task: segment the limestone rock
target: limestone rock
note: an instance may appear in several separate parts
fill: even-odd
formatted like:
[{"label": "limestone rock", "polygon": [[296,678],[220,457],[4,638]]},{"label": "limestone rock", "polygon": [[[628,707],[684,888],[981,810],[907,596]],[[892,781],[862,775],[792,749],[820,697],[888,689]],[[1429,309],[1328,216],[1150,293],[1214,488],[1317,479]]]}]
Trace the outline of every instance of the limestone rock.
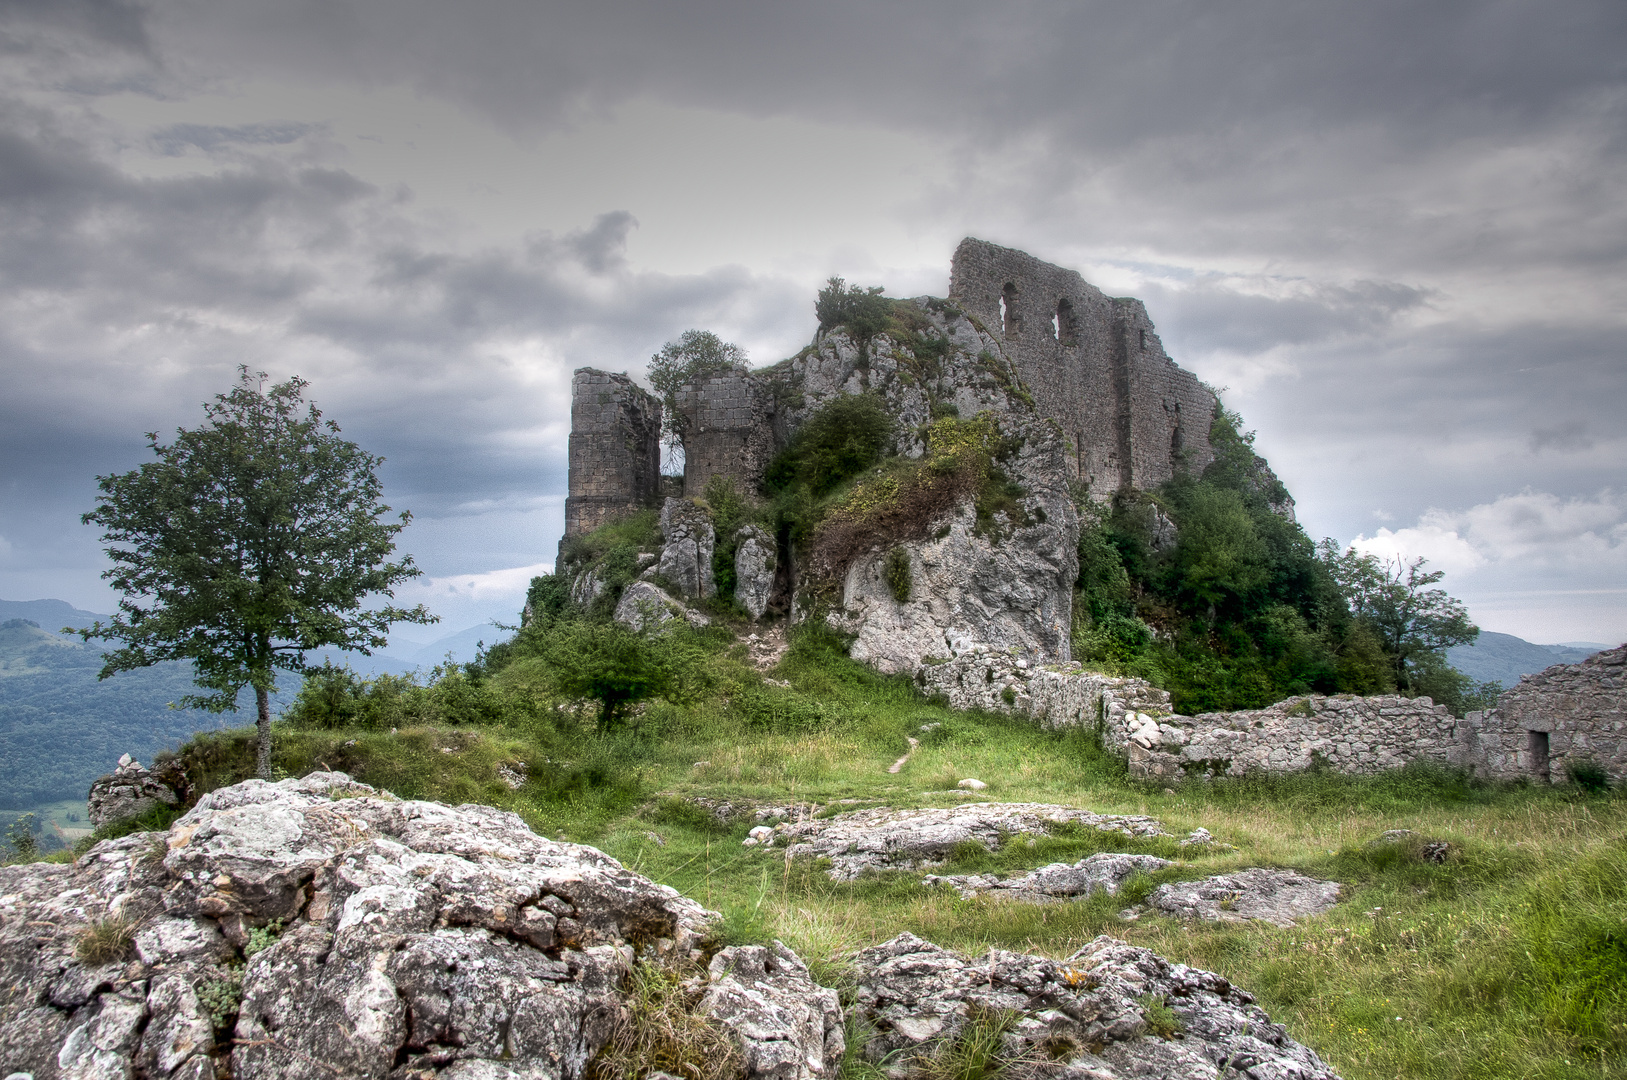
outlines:
[{"label": "limestone rock", "polygon": [[1290,870],[1253,868],[1196,881],[1169,883],[1160,886],[1150,899],[1151,906],[1166,914],[1215,922],[1238,922],[1257,920],[1286,928],[1294,925],[1297,919],[1322,914],[1337,904],[1341,887],[1339,883],[1314,879]]},{"label": "limestone rock", "polygon": [[[422,1076],[458,1080],[518,1077],[580,1080],[622,1005],[623,981],[636,954],[658,965],[692,962],[715,916],[669,888],[640,877],[593,848],[539,838],[516,815],[491,808],[401,801],[333,772],[272,784],[254,780],[207,794],[165,834],[137,834],[101,843],[76,863],[0,867],[0,984],[17,989],[0,998],[0,1075],[19,1070],[41,1077],[160,1077],[205,1080],[227,1070],[236,1080]],[[716,974],[714,1018],[751,1049],[752,1079],[798,1080],[833,1073],[842,1050],[834,996],[813,986],[799,960],[781,947],[770,956],[740,956],[733,971]],[[76,951],[85,929],[110,920],[125,928],[131,943],[92,964]],[[245,960],[243,949],[256,927],[274,940]]]},{"label": "limestone rock", "polygon": [[997,898],[1033,903],[1043,903],[1070,898],[1082,898],[1097,892],[1116,895],[1125,882],[1138,873],[1151,873],[1172,865],[1170,861],[1153,856],[1099,852],[1074,864],[1053,863],[1016,877],[1002,879],[993,874],[973,875],[925,876],[923,884],[953,888],[963,899],[982,894]]},{"label": "limestone rock", "polygon": [[589,568],[576,574],[571,581],[569,595],[573,603],[584,607],[592,603],[605,590],[605,582],[593,569]]},{"label": "limestone rock", "polygon": [[87,799],[88,818],[93,828],[142,814],[161,804],[176,806],[180,799],[175,791],[126,753],[120,759],[114,772],[98,779],[91,786]]},{"label": "limestone rock", "polygon": [[663,503],[660,520],[661,531],[665,540],[657,570],[687,598],[708,598],[716,595],[716,587],[712,569],[715,535],[710,519],[704,510],[690,500],[669,498]]},{"label": "limestone rock", "polygon": [[774,540],[766,531],[755,526],[746,526],[739,531],[735,562],[736,581],[735,592],[736,600],[744,607],[754,620],[760,618],[766,609],[773,585],[776,561]]},{"label": "limestone rock", "polygon": [[1167,835],[1154,819],[1139,816],[1101,815],[1075,807],[1025,803],[973,803],[954,807],[900,810],[882,807],[848,812],[829,818],[793,823],[778,831],[789,857],[827,858],[832,862],[827,875],[838,881],[853,880],[866,870],[906,870],[941,865],[957,845],[972,840],[992,851],[998,849],[1008,838],[1019,835],[1047,835],[1050,825],[1071,824],[1138,837]]},{"label": "limestone rock", "polygon": [[[1167,961],[1148,950],[1103,935],[1064,961],[997,950],[973,960],[907,933],[857,954],[853,965],[857,984],[855,1014],[879,1033],[863,1049],[864,1056],[902,1076],[914,1062],[955,1037],[973,1016],[1005,1011],[1016,1017],[1000,1048],[1009,1063],[1003,1075],[1022,1080],[1056,1076],[1098,1080],[1138,1077],[1217,1077],[1224,1074],[1313,1080],[1338,1080],[1314,1052],[1293,1040],[1254,1003],[1254,999],[1219,975]],[[1182,1038],[1168,1041],[1151,1033],[1140,1000],[1149,994],[1163,1000],[1181,1024]]]},{"label": "limestone rock", "polygon": [[959,642],[971,641],[1045,662],[1069,661],[1072,591],[1077,572],[1078,519],[1066,484],[1065,445],[1057,430],[1037,421],[1008,416],[1000,430],[1021,447],[1004,467],[1023,492],[1019,521],[998,514],[991,528],[979,523],[971,500],[963,502],[919,539],[903,539],[898,545],[908,553],[914,582],[909,601],[898,602],[884,574],[888,544],[853,559],[842,575],[841,607],[828,620],[840,630],[856,635],[849,654],[887,673],[912,673],[929,660],[952,656]]},{"label": "limestone rock", "polygon": [[731,946],[720,951],[709,963],[709,986],[701,1001],[700,1010],[734,1030],[742,1045],[748,1076],[776,1080],[808,1080],[819,1077],[834,1077],[845,1050],[843,1016],[837,991],[815,985],[802,959],[777,940],[771,946]]},{"label": "limestone rock", "polygon": [[701,613],[685,607],[669,594],[650,582],[636,581],[627,586],[614,612],[614,620],[638,631],[657,629],[676,619],[682,619],[696,625],[708,625],[709,619]]}]

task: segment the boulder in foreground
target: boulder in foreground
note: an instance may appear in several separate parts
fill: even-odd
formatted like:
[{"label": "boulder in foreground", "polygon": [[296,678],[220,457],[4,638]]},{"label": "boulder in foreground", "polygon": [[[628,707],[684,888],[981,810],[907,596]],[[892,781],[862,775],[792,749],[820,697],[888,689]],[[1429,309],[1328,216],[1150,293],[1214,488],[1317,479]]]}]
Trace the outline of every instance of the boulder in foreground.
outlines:
[{"label": "boulder in foreground", "polygon": [[784,947],[742,946],[709,955],[711,912],[592,848],[539,838],[514,814],[483,806],[402,801],[333,772],[272,784],[254,780],[210,793],[163,834],[137,834],[102,843],[73,865],[39,863],[0,869],[0,1075],[27,1071],[37,1080],[77,1078],[233,1079],[578,1080],[629,1012],[628,978],[637,963],[699,973],[687,989],[696,1010],[741,1045],[746,1077],[801,1080],[834,1075],[844,1047],[836,994],[813,984],[800,960]]},{"label": "boulder in foreground", "polygon": [[1145,949],[1102,935],[1064,961],[994,949],[981,959],[971,959],[906,933],[858,954],[855,960],[857,1018],[878,1032],[863,1050],[870,1060],[885,1063],[891,1075],[902,1076],[936,1058],[940,1064],[954,1060],[957,1044],[995,1040],[1009,1080],[1126,1080],[1133,1077],[1186,1078],[1253,1077],[1275,1080],[1337,1080],[1336,1074],[1311,1050],[1295,1041],[1242,991],[1217,974],[1172,963]]}]

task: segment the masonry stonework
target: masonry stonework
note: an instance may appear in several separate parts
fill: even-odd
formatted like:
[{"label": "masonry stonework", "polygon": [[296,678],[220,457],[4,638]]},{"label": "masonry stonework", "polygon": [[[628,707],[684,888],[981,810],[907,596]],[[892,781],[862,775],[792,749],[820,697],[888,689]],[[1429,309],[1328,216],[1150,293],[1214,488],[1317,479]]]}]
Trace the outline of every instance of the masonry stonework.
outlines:
[{"label": "masonry stonework", "polygon": [[1179,368],[1165,353],[1140,300],[1108,297],[1075,272],[1043,262],[1026,253],[967,237],[958,247],[952,264],[950,298],[998,337],[1042,415],[1058,422],[1076,449],[1069,464],[1073,477],[1087,483],[1098,501],[1123,488],[1151,489],[1184,470],[1199,472],[1213,460],[1208,433],[1216,408],[1215,396],[1191,373]]},{"label": "masonry stonework", "polygon": [[1627,648],[1626,644],[1591,656],[1579,663],[1558,665],[1521,677],[1520,682],[1501,696],[1494,710],[1467,716],[1472,730],[1471,763],[1482,774],[1499,779],[1529,778],[1541,782],[1565,780],[1570,765],[1588,762],[1602,766],[1613,783],[1627,782]]},{"label": "masonry stonework", "polygon": [[575,372],[572,384],[571,433],[569,439],[569,467],[564,538],[585,534],[628,512],[653,506],[661,493],[660,454],[661,402],[624,375],[583,368]]},{"label": "masonry stonework", "polygon": [[775,450],[774,421],[774,398],[771,386],[744,369],[737,372],[716,376],[678,390],[674,396],[682,422],[682,438],[685,460],[683,494],[689,498],[701,497],[713,475],[733,478],[744,492],[756,492]]}]

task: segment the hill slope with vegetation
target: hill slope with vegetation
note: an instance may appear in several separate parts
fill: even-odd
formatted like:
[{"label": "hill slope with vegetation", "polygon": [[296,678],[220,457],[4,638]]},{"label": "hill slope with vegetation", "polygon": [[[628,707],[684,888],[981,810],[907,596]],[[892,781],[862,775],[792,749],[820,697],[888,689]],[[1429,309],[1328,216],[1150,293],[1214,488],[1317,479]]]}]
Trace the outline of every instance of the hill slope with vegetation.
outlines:
[{"label": "hill slope with vegetation", "polygon": [[[1082,732],[1049,732],[1008,717],[958,712],[921,696],[907,678],[882,676],[844,657],[840,638],[805,626],[776,657],[774,640],[741,640],[742,624],[640,635],[583,617],[544,580],[533,592],[532,622],[511,642],[423,687],[329,670],[313,678],[275,730],[275,765],[284,774],[335,768],[404,796],[511,808],[542,834],[590,844],[721,912],[731,941],[783,940],[809,960],[821,982],[843,988],[846,956],[903,930],[973,953],[991,945],[1061,957],[1103,932],[1227,975],[1346,1077],[1605,1077],[1627,1067],[1627,805],[1620,793],[1482,784],[1452,773],[1420,769],[1359,781],[1322,773],[1153,787],[1136,784]],[[973,799],[954,785],[970,776],[990,785],[976,798],[1054,803],[1157,817],[1174,837],[1204,826],[1228,847],[1181,848],[1173,841],[1066,829],[992,852],[968,844],[938,873],[1012,873],[1109,849],[1161,855],[1175,865],[1132,881],[1120,895],[1044,905],[961,897],[922,885],[919,873],[871,873],[851,882],[832,882],[815,862],[744,844],[756,808],[801,806],[822,816],[867,806],[944,807]],[[1123,917],[1159,884],[1255,865],[1284,866],[1344,885],[1333,912],[1283,930],[1263,923],[1186,923],[1151,912]],[[249,777],[255,765],[251,732],[200,735],[179,756],[200,791]],[[913,737],[921,745],[896,772],[888,771]],[[587,663],[585,645],[616,663]],[[855,1056],[847,1075],[874,1076]]]},{"label": "hill slope with vegetation", "polygon": [[63,799],[83,799],[92,781],[110,770],[124,752],[145,760],[165,748],[175,746],[199,729],[221,727],[221,719],[193,710],[175,710],[168,705],[192,691],[191,671],[187,665],[168,664],[102,681],[97,677],[103,665],[101,649],[52,632],[27,619],[15,618],[0,623],[0,810],[22,809]]}]

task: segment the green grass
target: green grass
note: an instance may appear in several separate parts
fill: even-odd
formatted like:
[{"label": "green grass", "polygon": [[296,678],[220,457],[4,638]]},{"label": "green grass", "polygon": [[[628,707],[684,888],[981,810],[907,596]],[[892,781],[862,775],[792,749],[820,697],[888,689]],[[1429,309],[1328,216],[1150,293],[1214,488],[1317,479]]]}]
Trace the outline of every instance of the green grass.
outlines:
[{"label": "green grass", "polygon": [[[469,726],[423,723],[395,731],[276,729],[275,762],[288,775],[332,767],[406,798],[486,803],[512,810],[544,836],[589,843],[721,913],[720,935],[734,942],[786,941],[828,986],[850,987],[845,957],[907,929],[946,947],[975,953],[992,945],[1062,958],[1103,932],[1224,975],[1257,996],[1263,1008],[1350,1080],[1359,1078],[1602,1077],[1627,1070],[1627,797],[1578,788],[1490,785],[1441,770],[1415,769],[1359,780],[1326,773],[1152,786],[1129,782],[1122,767],[1079,733],[1049,733],[1010,717],[957,712],[922,697],[906,679],[881,676],[847,660],[829,635],[802,634],[773,675],[791,686],[766,685],[721,636],[713,637],[704,688],[684,704],[653,701],[637,708],[624,732],[597,734],[594,708],[548,698],[545,682],[518,663],[492,681],[537,696],[538,706],[506,722]],[[1132,880],[1120,896],[1044,905],[959,897],[901,872],[832,883],[815,864],[785,861],[782,850],[741,847],[751,821],[721,822],[685,799],[693,796],[821,803],[837,813],[844,798],[898,807],[954,805],[969,798],[953,784],[970,775],[989,783],[987,799],[1056,803],[1157,817],[1176,838],[1201,824],[1235,850],[1178,848],[1173,839],[1133,841],[1087,829],[1056,828],[1051,836],[956,852],[946,871],[1014,873],[1106,849],[1156,854],[1177,861],[1169,870]],[[1118,914],[1162,882],[1258,865],[1285,866],[1344,883],[1343,900],[1332,912],[1286,931],[1262,924],[1184,924],[1151,914],[1126,922]],[[208,788],[245,778],[252,765],[252,732],[201,735],[182,752],[195,779]],[[885,771],[928,722],[939,723],[898,775]],[[497,767],[523,763],[529,780],[516,792],[500,782]],[[1391,828],[1413,830],[1396,844],[1371,843]],[[920,1065],[959,1075],[977,1062]],[[846,1075],[875,1073],[854,1051]],[[1429,862],[1425,846],[1446,841],[1444,862]]]}]

